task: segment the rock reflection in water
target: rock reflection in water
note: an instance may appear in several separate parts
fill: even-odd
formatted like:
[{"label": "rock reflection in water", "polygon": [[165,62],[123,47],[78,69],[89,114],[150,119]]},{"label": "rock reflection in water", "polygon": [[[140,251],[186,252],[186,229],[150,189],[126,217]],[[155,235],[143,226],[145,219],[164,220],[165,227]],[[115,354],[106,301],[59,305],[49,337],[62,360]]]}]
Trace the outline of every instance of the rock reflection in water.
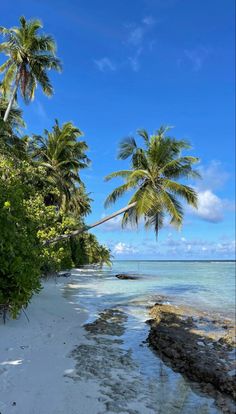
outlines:
[{"label": "rock reflection in water", "polygon": [[[99,380],[101,394],[99,401],[104,404],[104,410],[95,414],[115,413],[125,414],[187,414],[191,413],[202,414],[217,414],[221,412],[214,405],[212,399],[198,397],[191,389],[181,375],[175,373],[160,360],[154,356],[145,344],[140,348],[142,330],[128,329],[133,324],[132,317],[121,309],[107,309],[100,313],[97,319],[84,325],[86,332],[85,341],[74,349],[71,355],[76,361],[75,371],[67,376],[73,378],[74,381],[85,380]],[[139,354],[145,354],[144,361],[152,364],[152,375],[144,375],[144,371],[135,351],[130,344],[130,336],[139,350]],[[129,337],[125,337],[127,332]]]}]

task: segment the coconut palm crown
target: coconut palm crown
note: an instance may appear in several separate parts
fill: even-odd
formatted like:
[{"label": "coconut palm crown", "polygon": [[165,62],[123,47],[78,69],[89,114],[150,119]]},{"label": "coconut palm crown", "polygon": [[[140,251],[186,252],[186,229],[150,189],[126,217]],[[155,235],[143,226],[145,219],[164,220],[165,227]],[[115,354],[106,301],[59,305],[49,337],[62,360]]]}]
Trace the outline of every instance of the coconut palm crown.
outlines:
[{"label": "coconut palm crown", "polygon": [[53,95],[53,88],[48,76],[47,71],[52,70],[61,71],[61,66],[60,62],[56,55],[56,45],[54,40],[51,36],[43,34],[38,34],[39,30],[43,27],[39,19],[27,20],[22,16],[20,19],[20,26],[8,29],[0,26],[0,32],[6,40],[0,44],[0,52],[3,52],[8,58],[0,67],[0,73],[4,73],[1,87],[5,96],[10,96],[9,103],[4,119],[6,121],[10,110],[16,96],[17,91],[19,87],[23,98],[26,103],[30,101],[34,98],[35,90],[38,84],[42,87],[43,92],[48,96]]},{"label": "coconut palm crown", "polygon": [[[45,130],[43,136],[38,135],[34,135],[29,149],[32,159],[39,165],[45,168],[47,172],[48,180],[57,187],[61,195],[60,200],[60,207],[72,209],[75,209],[75,204],[79,203],[81,209],[86,209],[86,203],[89,204],[89,200],[88,196],[83,202],[83,207],[81,201],[82,194],[85,190],[79,175],[80,170],[88,167],[90,161],[85,152],[88,148],[86,143],[83,141],[78,141],[77,138],[82,136],[82,132],[70,122],[67,122],[60,126],[57,120],[56,120],[51,132]],[[81,186],[80,190],[79,190],[76,184]]]},{"label": "coconut palm crown", "polygon": [[118,158],[124,160],[130,158],[131,162],[130,169],[113,172],[104,179],[109,180],[113,178],[119,177],[123,178],[125,182],[114,190],[106,199],[105,206],[115,203],[115,201],[129,191],[135,191],[129,201],[128,206],[133,205],[123,215],[122,224],[123,226],[129,223],[137,225],[142,217],[145,222],[145,226],[154,228],[156,236],[163,225],[166,214],[170,220],[170,224],[180,227],[183,221],[184,209],[180,199],[197,209],[197,194],[193,188],[179,182],[180,179],[185,179],[199,177],[199,173],[193,170],[193,165],[199,161],[197,157],[183,155],[182,151],[192,148],[185,140],[178,140],[172,137],[165,135],[170,128],[161,127],[154,135],[149,136],[146,130],[141,130],[137,131],[143,142],[143,146],[138,146],[136,140],[132,137],[125,138],[121,143]]}]

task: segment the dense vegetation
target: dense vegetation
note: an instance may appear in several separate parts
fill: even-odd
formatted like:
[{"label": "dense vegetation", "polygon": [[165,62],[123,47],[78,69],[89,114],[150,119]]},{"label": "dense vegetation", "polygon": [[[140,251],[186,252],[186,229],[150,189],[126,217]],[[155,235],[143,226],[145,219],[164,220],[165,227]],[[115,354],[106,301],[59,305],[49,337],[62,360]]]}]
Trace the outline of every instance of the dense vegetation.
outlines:
[{"label": "dense vegetation", "polygon": [[110,263],[110,251],[104,246],[100,245],[95,236],[86,232],[77,237],[64,242],[48,245],[43,244],[46,240],[84,226],[84,219],[91,210],[91,201],[80,175],[80,170],[88,167],[90,161],[86,155],[87,145],[81,138],[83,134],[78,127],[69,122],[61,126],[57,120],[50,131],[44,131],[42,135],[22,136],[22,129],[25,125],[16,99],[18,87],[24,100],[29,102],[33,99],[36,87],[39,83],[47,96],[54,92],[47,73],[49,69],[61,69],[61,64],[56,55],[56,46],[51,36],[39,34],[42,23],[38,20],[26,21],[22,16],[19,27],[10,29],[0,28],[4,40],[0,45],[0,51],[7,55],[7,59],[0,68],[0,72],[3,73],[0,89],[0,238],[0,307],[5,313],[9,311],[14,318],[22,308],[26,307],[33,294],[39,292],[41,287],[40,280],[41,276],[51,274],[57,271],[86,264],[97,264]]},{"label": "dense vegetation", "polygon": [[33,294],[39,292],[41,277],[64,269],[87,264],[110,264],[111,255],[108,248],[99,244],[95,236],[86,231],[123,212],[123,223],[137,224],[142,217],[147,227],[153,227],[157,235],[164,222],[164,218],[169,217],[170,223],[179,227],[183,221],[183,208],[180,199],[197,208],[197,193],[190,187],[177,181],[198,175],[193,169],[193,164],[197,163],[198,158],[182,155],[183,151],[190,148],[187,142],[168,136],[166,128],[160,128],[152,137],[144,130],[138,131],[144,145],[139,146],[134,138],[130,137],[122,141],[119,156],[122,160],[131,158],[130,169],[112,173],[107,178],[121,177],[126,181],[111,193],[107,199],[106,204],[112,203],[129,190],[133,190],[133,194],[127,206],[90,226],[85,225],[85,218],[91,211],[91,200],[79,172],[88,167],[90,162],[86,153],[88,149],[86,142],[82,140],[82,131],[70,122],[62,124],[56,120],[50,131],[44,130],[41,135],[23,136],[22,131],[25,125],[17,99],[20,94],[27,103],[33,100],[38,84],[48,97],[54,93],[48,74],[49,70],[61,71],[61,64],[56,55],[56,46],[52,37],[41,33],[42,23],[38,20],[27,21],[21,16],[19,27],[8,29],[0,27],[0,33],[4,38],[0,46],[0,51],[6,55],[7,59],[0,67],[1,80],[0,85],[0,274],[0,307],[5,315],[8,310],[14,318],[22,308],[26,307]]}]

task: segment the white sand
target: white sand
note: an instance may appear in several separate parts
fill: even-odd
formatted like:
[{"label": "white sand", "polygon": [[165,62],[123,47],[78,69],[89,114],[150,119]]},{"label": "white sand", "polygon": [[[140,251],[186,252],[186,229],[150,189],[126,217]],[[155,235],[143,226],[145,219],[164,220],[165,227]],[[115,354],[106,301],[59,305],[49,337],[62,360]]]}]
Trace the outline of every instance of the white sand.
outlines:
[{"label": "white sand", "polygon": [[23,313],[18,320],[8,320],[5,326],[0,320],[0,414],[94,414],[100,411],[101,406],[98,401],[99,393],[97,385],[94,381],[85,382],[81,381],[76,382],[64,375],[74,369],[74,359],[69,357],[70,351],[81,342],[83,335],[82,325],[86,319],[86,314],[83,310],[78,308],[78,304],[69,303],[62,295],[64,282],[60,280],[57,284],[54,280],[44,283],[44,288],[40,294],[34,296],[31,303],[27,309],[28,321]]}]

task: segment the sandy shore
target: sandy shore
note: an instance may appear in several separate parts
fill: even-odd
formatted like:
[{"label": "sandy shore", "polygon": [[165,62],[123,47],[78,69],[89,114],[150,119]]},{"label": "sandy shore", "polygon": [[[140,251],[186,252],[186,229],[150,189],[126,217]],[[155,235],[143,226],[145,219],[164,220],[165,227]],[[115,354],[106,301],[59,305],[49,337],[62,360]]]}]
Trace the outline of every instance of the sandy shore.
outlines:
[{"label": "sandy shore", "polygon": [[[146,342],[149,326],[145,323],[147,302],[140,299],[121,304],[119,295],[111,301],[106,289],[99,292],[98,286],[101,281],[98,276],[95,280],[91,270],[82,274],[76,270],[70,279],[61,278],[47,281],[39,295],[34,296],[27,310],[28,321],[23,312],[18,320],[8,319],[5,326],[0,319],[0,414],[110,414],[114,413],[129,414],[189,414],[190,412],[215,414],[227,412],[214,405],[214,397],[210,397],[198,387],[192,387],[180,373],[174,371],[150,350]],[[221,407],[226,405],[223,400]],[[169,345],[170,350],[175,348]]]},{"label": "sandy shore", "polygon": [[51,280],[44,283],[44,288],[39,295],[34,296],[27,310],[29,322],[23,313],[18,320],[7,320],[6,326],[0,320],[0,414],[7,414],[83,414],[87,413],[92,414],[99,411],[98,390],[95,381],[90,383],[81,381],[77,384],[65,375],[73,373],[74,361],[69,355],[73,348],[79,344],[83,335],[83,325],[87,315],[76,303],[69,302],[61,295],[64,283],[60,278],[58,282]]}]

